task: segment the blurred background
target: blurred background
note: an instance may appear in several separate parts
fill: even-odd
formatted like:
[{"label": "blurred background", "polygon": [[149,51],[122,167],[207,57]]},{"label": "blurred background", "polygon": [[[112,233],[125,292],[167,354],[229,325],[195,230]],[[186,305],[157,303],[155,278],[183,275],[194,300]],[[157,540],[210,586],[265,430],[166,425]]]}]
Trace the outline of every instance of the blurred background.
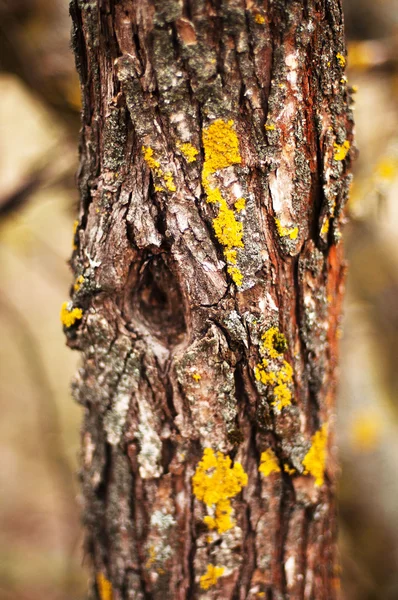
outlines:
[{"label": "blurred background", "polygon": [[[80,91],[69,46],[70,25],[66,0],[0,0],[0,411],[0,579],[1,600],[59,600],[84,599],[87,576],[82,565],[82,537],[79,521],[79,492],[76,476],[81,411],[69,395],[69,384],[79,356],[66,348],[58,316],[61,303],[67,298],[71,277],[67,266],[78,199],[74,181],[77,164]],[[356,140],[360,150],[350,202],[351,220],[345,232],[349,269],[342,340],[341,379],[337,424],[342,470],[340,486],[340,546],[344,600],[398,600],[398,233],[398,0],[345,0],[348,47],[348,81],[356,89]]]}]

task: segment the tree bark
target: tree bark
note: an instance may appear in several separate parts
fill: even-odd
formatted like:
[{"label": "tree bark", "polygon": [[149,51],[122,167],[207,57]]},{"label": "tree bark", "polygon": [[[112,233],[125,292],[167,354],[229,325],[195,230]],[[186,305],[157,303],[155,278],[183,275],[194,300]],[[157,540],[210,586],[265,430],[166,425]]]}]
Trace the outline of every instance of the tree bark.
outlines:
[{"label": "tree bark", "polygon": [[82,364],[73,383],[74,396],[83,406],[81,477],[86,550],[93,566],[91,597],[105,599],[337,599],[339,578],[336,556],[335,461],[333,434],[338,336],[345,266],[340,239],[349,184],[353,142],[350,90],[344,75],[345,53],[341,1],[335,0],[72,0],[73,43],[83,94],[79,181],[81,200],[71,260],[75,281],[61,315],[69,345],[82,353]]}]

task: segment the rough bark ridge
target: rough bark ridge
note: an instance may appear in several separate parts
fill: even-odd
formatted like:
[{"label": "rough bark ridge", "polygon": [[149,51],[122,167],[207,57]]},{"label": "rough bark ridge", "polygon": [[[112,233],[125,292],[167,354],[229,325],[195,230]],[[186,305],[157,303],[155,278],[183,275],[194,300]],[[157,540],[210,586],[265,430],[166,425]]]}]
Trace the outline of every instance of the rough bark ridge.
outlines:
[{"label": "rough bark ridge", "polygon": [[80,181],[81,206],[74,237],[72,301],[63,305],[62,318],[69,345],[82,351],[82,365],[73,384],[75,398],[84,406],[81,473],[86,550],[93,563],[92,597],[120,599],[332,599],[338,596],[335,536],[333,417],[336,381],[336,348],[344,270],[340,234],[350,179],[352,124],[350,93],[344,74],[345,51],[340,0],[72,0],[73,42],[83,93]]}]

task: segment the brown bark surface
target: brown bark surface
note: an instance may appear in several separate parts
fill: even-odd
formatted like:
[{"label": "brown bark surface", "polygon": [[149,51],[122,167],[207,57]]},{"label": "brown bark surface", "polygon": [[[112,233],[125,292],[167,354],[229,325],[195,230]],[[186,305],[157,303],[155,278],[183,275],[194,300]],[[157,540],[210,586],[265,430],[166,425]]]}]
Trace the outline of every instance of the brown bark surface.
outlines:
[{"label": "brown bark surface", "polygon": [[335,468],[333,433],[338,333],[344,269],[340,237],[350,178],[352,119],[350,95],[344,74],[345,50],[340,0],[72,0],[73,42],[83,93],[79,181],[81,201],[71,263],[75,276],[71,303],[64,307],[63,318],[69,345],[82,353],[82,365],[73,383],[74,396],[83,406],[81,474],[86,550],[93,564],[92,597],[124,599],[332,599],[338,597],[338,566],[336,561]]}]

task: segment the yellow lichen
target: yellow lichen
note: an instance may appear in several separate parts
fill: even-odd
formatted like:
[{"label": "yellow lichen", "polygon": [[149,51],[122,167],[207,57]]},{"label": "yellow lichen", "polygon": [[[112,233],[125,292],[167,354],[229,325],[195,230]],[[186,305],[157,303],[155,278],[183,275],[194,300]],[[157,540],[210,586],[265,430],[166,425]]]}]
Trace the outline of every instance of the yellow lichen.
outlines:
[{"label": "yellow lichen", "polygon": [[203,170],[203,179],[207,183],[208,176],[214,173],[218,170],[228,167],[234,164],[241,164],[241,158],[239,148],[239,141],[236,133],[233,128],[234,122],[231,120],[227,122],[220,119],[217,119],[203,131],[203,143],[205,155],[205,160]]},{"label": "yellow lichen", "polygon": [[292,228],[288,228],[281,225],[280,219],[279,219],[275,217],[276,218],[274,218],[278,233],[281,237],[288,237],[293,240],[297,239],[298,234],[299,230],[297,226]]},{"label": "yellow lichen", "polygon": [[287,341],[285,336],[276,327],[272,327],[262,334],[261,340],[261,350],[267,354],[271,358],[276,358],[287,350]]},{"label": "yellow lichen", "polygon": [[320,235],[325,235],[328,233],[330,226],[330,221],[329,217],[326,217],[323,222],[320,233],[322,234]]},{"label": "yellow lichen", "polygon": [[73,229],[72,246],[73,250],[76,250],[77,248],[76,244],[75,243],[75,239],[77,230],[79,223],[78,219],[73,222]]},{"label": "yellow lichen", "polygon": [[277,407],[280,411],[283,407],[291,405],[292,394],[285,383],[281,383],[274,387],[273,391],[274,395],[274,400],[272,403],[272,405]]},{"label": "yellow lichen", "polygon": [[196,372],[192,374],[192,378],[197,382],[201,380],[201,375],[198,373]]},{"label": "yellow lichen", "polygon": [[101,600],[112,600],[113,596],[112,589],[112,584],[101,572],[97,574],[96,578],[99,595]]},{"label": "yellow lichen", "polygon": [[156,551],[154,545],[151,545],[149,548],[148,552],[149,556],[147,562],[145,563],[145,567],[148,571],[150,569],[155,562],[156,560]]},{"label": "yellow lichen", "polygon": [[237,261],[237,251],[233,249],[227,249],[225,250],[224,251],[224,256],[228,263],[232,265],[235,265]]},{"label": "yellow lichen", "polygon": [[281,471],[278,461],[272,449],[268,449],[261,454],[260,465],[258,469],[263,475],[267,477],[272,473],[276,473]]},{"label": "yellow lichen", "polygon": [[239,268],[235,266],[228,266],[227,270],[235,284],[238,286],[241,286],[243,282],[243,275]]},{"label": "yellow lichen", "polygon": [[296,473],[295,469],[290,467],[289,466],[289,465],[285,463],[283,466],[284,467],[284,471],[289,475],[292,475]]},{"label": "yellow lichen", "polygon": [[345,159],[347,155],[350,148],[350,143],[347,139],[342,145],[340,145],[336,143],[333,144],[334,148],[334,160],[339,161],[341,161]]},{"label": "yellow lichen", "polygon": [[189,163],[196,161],[196,157],[199,152],[192,144],[188,143],[183,143],[179,142],[177,146],[187,160],[188,164]]},{"label": "yellow lichen", "polygon": [[168,172],[164,174],[163,178],[167,189],[171,192],[175,192],[176,190],[176,188],[173,177],[171,172]]},{"label": "yellow lichen", "polygon": [[[243,224],[237,220],[234,211],[228,206],[227,201],[223,198],[220,188],[211,184],[211,176],[219,170],[242,162],[239,150],[239,141],[236,133],[233,128],[233,121],[225,121],[218,119],[205,129],[202,136],[205,156],[202,174],[202,184],[205,191],[208,203],[218,204],[219,212],[213,221],[213,226],[216,237],[223,247],[225,258],[228,264],[235,265],[237,260],[236,248],[243,248]],[[243,275],[237,267],[229,267],[228,271],[236,285],[240,286],[243,281]],[[235,202],[235,208],[239,212],[245,208],[245,200],[241,198]]]},{"label": "yellow lichen", "polygon": [[260,24],[264,24],[265,22],[265,17],[258,13],[255,14],[255,19],[256,23]]},{"label": "yellow lichen", "polygon": [[275,125],[273,124],[266,124],[265,127],[266,130],[269,131],[274,131],[275,129]]},{"label": "yellow lichen", "polygon": [[232,507],[229,499],[225,500],[221,500],[216,504],[215,513],[214,517],[207,515],[204,517],[203,521],[208,527],[211,530],[217,529],[217,531],[220,535],[231,529],[234,525],[234,521],[231,517],[232,513]]},{"label": "yellow lichen", "polygon": [[287,361],[283,359],[283,354],[287,349],[287,341],[285,336],[275,327],[271,327],[262,336],[260,346],[260,352],[262,356],[262,360],[258,363],[254,369],[255,378],[264,385],[273,387],[272,391],[274,399],[271,404],[279,410],[291,404],[292,394],[289,387],[293,382],[293,370],[291,366]]},{"label": "yellow lichen", "polygon": [[154,152],[152,148],[148,146],[147,147],[143,146],[142,145],[142,150],[145,162],[146,162],[150,169],[154,170],[156,173],[160,168],[160,162],[154,158]]},{"label": "yellow lichen", "polygon": [[341,67],[344,67],[346,63],[346,59],[341,53],[337,53],[336,56],[337,59]]},{"label": "yellow lichen", "polygon": [[64,326],[68,328],[72,326],[76,321],[81,319],[83,315],[83,310],[77,307],[70,309],[68,301],[62,304],[60,315],[61,321]]},{"label": "yellow lichen", "polygon": [[76,292],[79,291],[79,290],[84,282],[85,279],[84,278],[81,274],[76,280],[73,287]]},{"label": "yellow lichen", "polygon": [[326,424],[321,427],[321,429],[314,434],[311,439],[311,447],[304,458],[302,463],[305,469],[304,474],[311,474],[315,479],[315,485],[319,487],[324,483],[324,475],[326,460],[327,432],[327,426]]},{"label": "yellow lichen", "polygon": [[219,214],[213,221],[213,227],[217,238],[222,245],[228,250],[238,247],[243,248],[244,246],[242,239],[243,233],[243,224],[236,220],[233,210],[230,209],[223,198],[219,208]]},{"label": "yellow lichen", "polygon": [[242,197],[237,200],[234,205],[237,212],[240,212],[245,209],[246,205],[246,201],[245,198]]},{"label": "yellow lichen", "polygon": [[256,380],[259,381],[265,385],[269,385],[277,383],[277,376],[275,372],[266,370],[268,366],[268,362],[266,359],[262,359],[261,363],[257,364],[254,370]]},{"label": "yellow lichen", "polygon": [[211,448],[205,448],[202,459],[197,466],[196,471],[192,479],[193,492],[196,498],[208,506],[214,508],[214,516],[206,516],[203,521],[208,525],[209,529],[217,529],[218,533],[223,533],[233,527],[234,523],[231,518],[232,508],[230,499],[237,495],[247,483],[248,478],[241,464],[236,462],[231,466],[232,462],[229,456],[225,456],[220,452],[215,453]]},{"label": "yellow lichen", "polygon": [[211,587],[217,584],[219,578],[223,575],[224,571],[224,567],[215,566],[211,564],[207,564],[207,572],[200,577],[200,587],[205,590],[207,590]]},{"label": "yellow lichen", "polygon": [[[160,165],[160,162],[155,158],[153,149],[149,146],[142,146],[143,157],[145,161],[156,177],[163,179],[164,185],[168,191],[172,192],[176,192],[176,187],[174,181],[172,173],[169,171],[164,173]],[[163,191],[163,186],[156,184],[155,187],[156,192]]]}]

